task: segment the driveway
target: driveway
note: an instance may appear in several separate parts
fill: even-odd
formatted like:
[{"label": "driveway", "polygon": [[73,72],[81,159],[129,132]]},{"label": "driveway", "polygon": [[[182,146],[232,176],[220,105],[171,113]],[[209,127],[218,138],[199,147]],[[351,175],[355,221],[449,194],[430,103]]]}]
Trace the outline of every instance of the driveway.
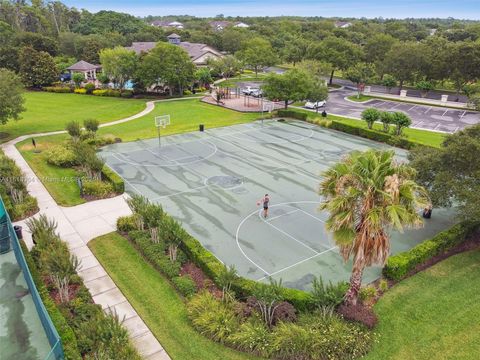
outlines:
[{"label": "driveway", "polygon": [[412,127],[422,129],[431,130],[449,133],[453,133],[466,127],[475,124],[480,123],[480,113],[472,111],[446,108],[424,105],[419,105],[379,99],[375,99],[364,103],[357,103],[345,100],[345,97],[353,95],[357,93],[349,90],[339,90],[330,92],[325,110],[329,113],[356,118],[360,118],[363,110],[369,107],[374,107],[381,110],[394,111],[401,111],[409,115],[412,120]]}]

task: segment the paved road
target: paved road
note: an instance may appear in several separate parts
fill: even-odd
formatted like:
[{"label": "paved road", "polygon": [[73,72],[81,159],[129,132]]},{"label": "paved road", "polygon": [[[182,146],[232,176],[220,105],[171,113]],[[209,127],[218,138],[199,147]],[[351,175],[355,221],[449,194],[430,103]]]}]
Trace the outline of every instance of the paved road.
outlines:
[{"label": "paved road", "polygon": [[374,107],[382,110],[395,111],[401,111],[407,113],[411,118],[413,123],[412,127],[449,133],[453,133],[466,127],[480,122],[480,113],[466,110],[448,109],[439,107],[424,105],[418,105],[385,100],[376,99],[363,103],[356,103],[345,100],[345,97],[356,94],[349,90],[339,90],[330,92],[326,107],[326,111],[329,113],[351,117],[360,118],[362,111],[368,107]]}]

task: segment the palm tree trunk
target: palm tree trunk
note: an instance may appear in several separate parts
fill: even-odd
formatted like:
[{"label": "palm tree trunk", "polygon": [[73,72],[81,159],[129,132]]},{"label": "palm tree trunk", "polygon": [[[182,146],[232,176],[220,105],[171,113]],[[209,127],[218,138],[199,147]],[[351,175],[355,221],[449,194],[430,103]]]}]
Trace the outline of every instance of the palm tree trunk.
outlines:
[{"label": "palm tree trunk", "polygon": [[355,306],[357,304],[358,296],[361,287],[363,272],[365,266],[364,261],[359,259],[355,259],[350,280],[350,287],[345,296],[345,302],[347,305],[351,305]]}]

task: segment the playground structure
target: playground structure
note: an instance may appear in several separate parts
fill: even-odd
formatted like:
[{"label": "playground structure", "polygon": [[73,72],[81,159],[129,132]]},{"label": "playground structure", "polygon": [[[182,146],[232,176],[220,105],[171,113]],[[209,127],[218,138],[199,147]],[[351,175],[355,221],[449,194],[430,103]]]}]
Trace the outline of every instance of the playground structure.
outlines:
[{"label": "playground structure", "polygon": [[225,107],[233,110],[245,112],[260,112],[264,111],[266,104],[272,104],[268,106],[273,110],[282,108],[284,104],[277,103],[260,97],[256,97],[249,95],[242,94],[241,88],[237,87],[233,88],[227,87],[221,87],[212,87],[210,94],[202,99],[202,101],[212,104]]}]

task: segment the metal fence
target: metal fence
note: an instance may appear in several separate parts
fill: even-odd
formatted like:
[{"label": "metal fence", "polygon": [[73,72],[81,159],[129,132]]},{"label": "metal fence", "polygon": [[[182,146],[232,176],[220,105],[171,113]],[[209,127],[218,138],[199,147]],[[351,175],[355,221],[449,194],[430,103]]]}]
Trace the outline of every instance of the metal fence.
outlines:
[{"label": "metal fence", "polygon": [[[41,299],[32,277],[19,242],[3,202],[0,197],[0,242],[2,245],[3,251],[6,250],[6,246],[10,245],[14,251],[16,259],[22,271],[40,319],[51,347],[50,352],[46,355],[45,360],[57,360],[64,359],[64,353],[60,337]],[[11,244],[7,244],[9,240]]]}]

